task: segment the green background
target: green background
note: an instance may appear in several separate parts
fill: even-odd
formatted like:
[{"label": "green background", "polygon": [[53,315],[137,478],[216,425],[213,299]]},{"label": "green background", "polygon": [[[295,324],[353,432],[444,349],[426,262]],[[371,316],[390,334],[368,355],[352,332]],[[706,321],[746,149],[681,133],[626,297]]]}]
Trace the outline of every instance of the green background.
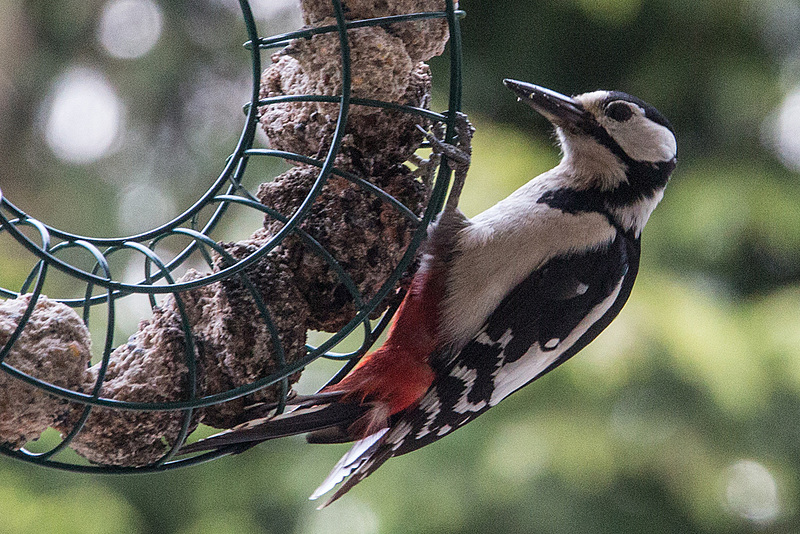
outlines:
[{"label": "green background", "polygon": [[[603,88],[631,92],[656,106],[671,120],[678,134],[679,164],[663,200],[644,232],[642,267],[633,295],[615,323],[578,357],[450,437],[413,454],[392,460],[330,509],[318,513],[306,498],[346,448],[314,447],[294,438],[264,445],[241,456],[163,474],[132,476],[72,475],[0,457],[0,533],[226,533],[517,532],[564,533],[671,532],[677,533],[800,532],[800,154],[800,103],[786,111],[800,96],[800,4],[795,0],[506,0],[490,2],[464,1],[463,35],[465,51],[464,107],[475,124],[474,161],[462,200],[463,211],[475,215],[559,160],[547,123],[519,104],[500,82],[505,77],[527,80],[568,94]],[[155,222],[187,206],[217,176],[238,135],[248,83],[248,55],[239,47],[246,37],[235,7],[225,0],[161,4],[164,31],[150,52],[136,59],[112,59],[98,42],[97,28],[104,1],[0,1],[0,188],[16,205],[55,226],[96,235],[117,235],[151,226],[154,218],[129,215],[155,204]],[[56,157],[44,140],[48,106],[58,94],[57,79],[76,66],[102,73],[124,104],[125,132],[103,157],[87,163],[68,163]],[[0,287],[19,287],[33,262],[6,239],[0,242]],[[290,2],[259,2],[261,34],[290,30],[300,25]],[[435,109],[446,103],[447,63],[440,58],[432,62],[436,79]],[[782,124],[795,153],[778,151],[776,124]],[[259,224],[251,219],[251,226],[231,225],[226,236],[241,239]]]}]

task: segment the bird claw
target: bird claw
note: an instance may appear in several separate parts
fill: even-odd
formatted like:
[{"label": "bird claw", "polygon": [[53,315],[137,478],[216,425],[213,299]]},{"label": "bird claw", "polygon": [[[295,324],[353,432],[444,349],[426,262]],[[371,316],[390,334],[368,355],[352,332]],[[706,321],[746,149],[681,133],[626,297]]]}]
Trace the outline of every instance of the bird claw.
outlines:
[{"label": "bird claw", "polygon": [[451,212],[456,209],[471,161],[471,141],[475,130],[464,113],[456,112],[454,125],[455,131],[454,144],[445,142],[446,131],[445,122],[436,122],[429,133],[418,125],[416,126],[425,136],[431,146],[432,154],[427,163],[437,165],[442,157],[453,163],[454,176],[453,183],[445,208],[445,212]]},{"label": "bird claw", "polygon": [[408,161],[416,166],[416,169],[412,172],[416,177],[420,178],[423,183],[430,187],[433,183],[436,170],[440,164],[441,158],[438,154],[433,153],[426,159],[416,154],[412,154],[408,159]]},{"label": "bird claw", "polygon": [[430,144],[434,154],[444,157],[457,164],[468,166],[471,160],[471,141],[475,130],[469,121],[467,115],[461,112],[456,112],[454,125],[455,131],[454,143],[449,143],[445,142],[445,136],[446,126],[444,122],[438,122],[434,124],[431,131],[427,131],[417,124],[417,128],[423,133]]}]

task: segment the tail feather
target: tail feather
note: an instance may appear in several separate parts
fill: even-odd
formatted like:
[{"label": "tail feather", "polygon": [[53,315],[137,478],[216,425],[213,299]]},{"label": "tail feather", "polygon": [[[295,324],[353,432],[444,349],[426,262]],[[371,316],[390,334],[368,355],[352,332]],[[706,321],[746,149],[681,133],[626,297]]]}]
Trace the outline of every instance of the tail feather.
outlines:
[{"label": "tail feather", "polygon": [[[319,392],[311,395],[300,395],[293,391],[290,391],[285,403],[286,407],[292,410],[298,407],[302,407],[323,404],[328,404],[339,400],[347,394],[342,391]],[[243,414],[239,417],[242,424],[260,418],[266,418],[274,414],[274,411],[279,407],[279,402],[258,402],[245,407]]]},{"label": "tail feather", "polygon": [[349,430],[350,426],[344,426],[331,427],[313,431],[307,434],[306,437],[307,442],[311,444],[328,444],[351,443],[354,441],[353,434]]},{"label": "tail feather", "polygon": [[[356,442],[348,452],[340,459],[326,478],[308,499],[315,500],[332,490],[335,486],[358,471],[370,461],[383,442],[382,438],[389,429],[388,427]],[[337,499],[359,481],[367,476],[368,473],[359,478],[343,491],[344,486],[328,501],[319,508],[324,507]]]},{"label": "tail feather", "polygon": [[305,433],[327,428],[351,424],[363,416],[371,407],[366,404],[344,403],[333,403],[299,408],[289,413],[269,418],[261,418],[252,420],[210,437],[182,447],[178,453],[184,454],[230,447],[240,452],[234,445],[253,444],[272,439]]},{"label": "tail feather", "polygon": [[366,458],[364,462],[351,473],[347,479],[337,491],[324,503],[317,508],[323,509],[340,498],[353,488],[353,487],[375,471],[393,455],[392,449],[388,447],[378,447],[369,458]]}]

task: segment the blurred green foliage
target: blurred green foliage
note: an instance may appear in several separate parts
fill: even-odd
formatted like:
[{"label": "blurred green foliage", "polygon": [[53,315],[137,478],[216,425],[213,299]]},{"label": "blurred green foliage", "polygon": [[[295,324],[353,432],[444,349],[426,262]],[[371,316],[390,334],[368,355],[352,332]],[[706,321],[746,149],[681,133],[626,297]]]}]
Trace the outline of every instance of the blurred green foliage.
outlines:
[{"label": "blurred green foliage", "polygon": [[[481,211],[558,160],[546,122],[518,106],[500,82],[505,77],[526,80],[572,94],[603,87],[624,90],[651,102],[672,120],[679,137],[679,167],[644,235],[642,271],[630,302],[612,326],[572,362],[515,395],[477,421],[431,447],[391,461],[334,506],[319,513],[305,499],[345,449],[307,446],[300,438],[266,444],[242,456],[164,474],[120,477],[66,474],[0,458],[0,533],[57,532],[108,533],[358,533],[391,532],[692,533],[799,532],[800,518],[800,165],[776,150],[775,116],[789,95],[800,90],[800,4],[795,0],[506,0],[491,2],[464,1],[465,107],[477,127],[473,165],[462,203],[468,215]],[[110,59],[97,42],[96,29],[105,1],[0,1],[0,188],[14,203],[58,227],[94,234],[119,234],[131,230],[129,215],[159,199],[161,209],[181,209],[219,172],[238,135],[247,88],[247,57],[239,48],[245,34],[231,2],[160,2],[164,29],[154,49],[137,59]],[[70,164],[57,159],[45,143],[46,108],[58,89],[53,82],[74,64],[102,72],[124,104],[125,130],[106,155],[90,163]],[[0,240],[0,286],[18,287],[32,263],[7,240]],[[262,34],[270,34],[300,25],[292,2],[260,1]],[[446,89],[446,61],[433,60],[439,102]],[[231,239],[245,237],[258,222],[230,225]]]}]

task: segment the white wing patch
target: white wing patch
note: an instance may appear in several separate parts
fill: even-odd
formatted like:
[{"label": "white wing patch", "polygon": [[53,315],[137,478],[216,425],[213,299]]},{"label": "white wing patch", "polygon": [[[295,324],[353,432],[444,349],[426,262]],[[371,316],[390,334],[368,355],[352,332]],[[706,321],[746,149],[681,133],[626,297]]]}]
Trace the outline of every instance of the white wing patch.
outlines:
[{"label": "white wing patch", "polygon": [[432,431],[431,426],[434,422],[441,411],[441,402],[436,392],[435,388],[431,388],[426,395],[420,402],[419,409],[425,412],[427,418],[425,423],[414,438],[416,439],[420,439],[428,434]]},{"label": "white wing patch", "polygon": [[406,438],[411,432],[413,429],[411,424],[407,421],[403,421],[393,428],[391,434],[387,438],[387,443],[392,445],[392,450],[395,451],[402,445]]},{"label": "white wing patch", "polygon": [[547,342],[545,343],[544,348],[550,350],[551,350],[557,347],[561,340],[558,338],[552,338]]},{"label": "white wing patch", "polygon": [[437,436],[442,436],[452,431],[453,429],[450,425],[446,424],[441,427],[437,433]]},{"label": "white wing patch", "polygon": [[483,409],[487,404],[485,400],[475,403],[469,402],[468,396],[474,385],[478,375],[478,371],[465,366],[455,366],[449,375],[462,381],[465,386],[463,391],[458,401],[452,408],[457,413],[463,414],[467,412],[477,412]]},{"label": "white wing patch", "polygon": [[554,362],[585,333],[596,322],[604,315],[617,299],[625,278],[624,276],[618,283],[610,295],[593,308],[564,340],[560,340],[560,347],[544,352],[537,342],[517,361],[506,363],[499,368],[494,377],[494,389],[488,405],[495,406],[503,399],[535,378]]}]

